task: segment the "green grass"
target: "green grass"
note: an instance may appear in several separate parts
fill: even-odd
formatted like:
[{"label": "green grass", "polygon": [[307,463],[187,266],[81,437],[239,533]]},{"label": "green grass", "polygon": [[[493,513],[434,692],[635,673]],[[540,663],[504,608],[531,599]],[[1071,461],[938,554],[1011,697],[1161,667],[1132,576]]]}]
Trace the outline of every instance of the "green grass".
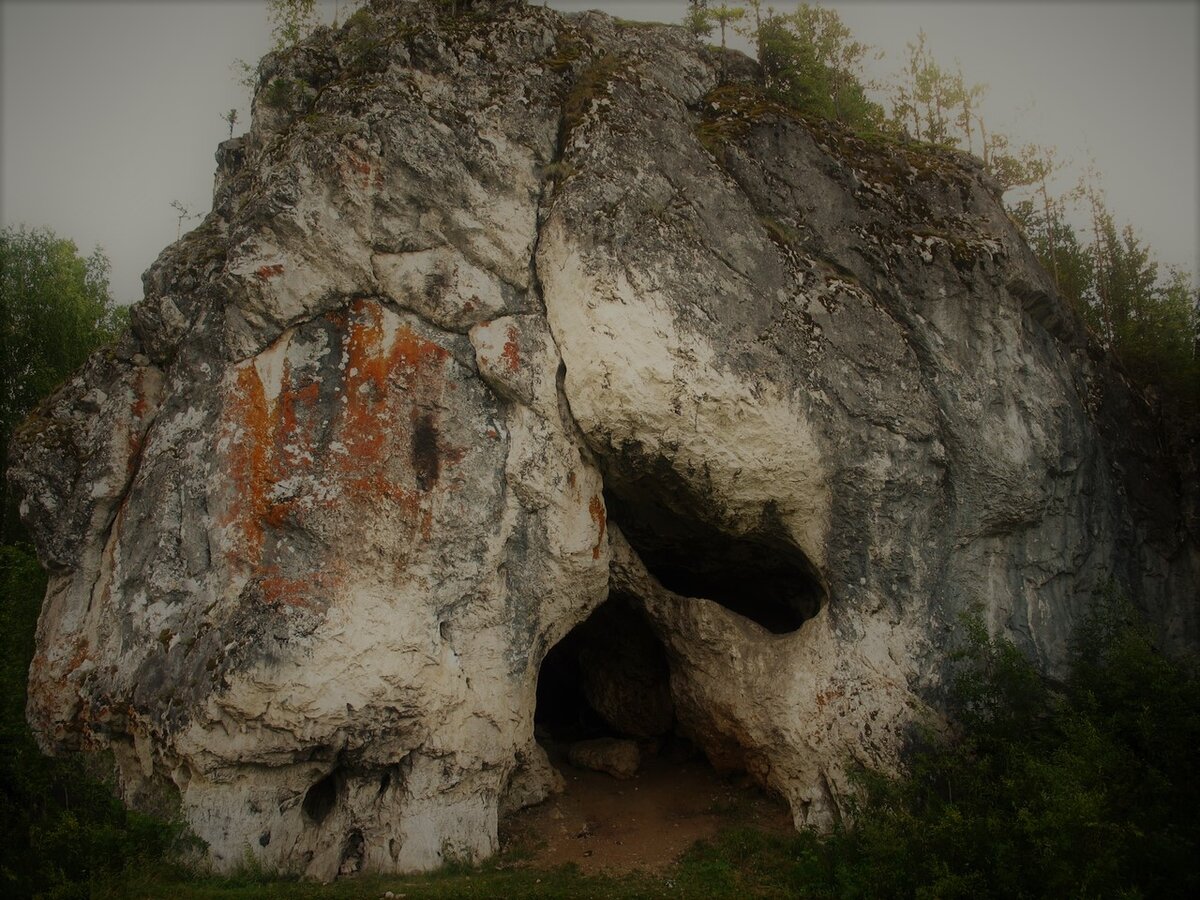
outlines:
[{"label": "green grass", "polygon": [[381,898],[389,891],[406,898],[502,897],[508,899],[556,897],[587,898],[714,898],[795,896],[793,871],[806,838],[771,835],[747,829],[730,829],[712,843],[698,844],[676,865],[659,874],[637,873],[623,876],[586,875],[574,866],[546,869],[518,867],[506,856],[477,867],[451,866],[437,873],[417,876],[359,876],[324,884],[294,879],[273,879],[254,873],[222,878],[192,876],[183,869],[164,867],[132,871],[92,885],[92,898],[171,898],[175,900],[232,900],[236,898],[275,898],[293,900],[308,898]]}]

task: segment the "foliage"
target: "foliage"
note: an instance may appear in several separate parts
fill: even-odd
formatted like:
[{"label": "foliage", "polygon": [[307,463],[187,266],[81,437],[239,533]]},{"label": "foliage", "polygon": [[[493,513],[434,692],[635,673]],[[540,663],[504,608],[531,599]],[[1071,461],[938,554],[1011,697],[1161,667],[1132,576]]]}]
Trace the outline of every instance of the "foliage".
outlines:
[{"label": "foliage", "polygon": [[24,720],[26,673],[33,654],[34,627],[45,588],[45,576],[32,554],[15,546],[0,546],[0,895],[14,897],[44,894],[54,897],[89,896],[90,885],[134,865],[162,858],[179,837],[179,830],[125,809],[114,797],[111,787],[88,775],[80,758],[65,760],[47,758],[39,751]]},{"label": "foliage", "polygon": [[[173,830],[122,808],[107,785],[86,774],[83,761],[49,759],[41,754],[24,720],[27,672],[33,655],[35,626],[47,579],[29,550],[12,542],[20,536],[14,511],[5,493],[5,543],[0,546],[0,896],[86,896],[92,880],[139,860],[159,856],[176,835]],[[73,244],[45,229],[4,228],[0,233],[0,362],[0,437],[5,448],[15,426],[95,349],[124,327],[128,309],[114,305],[108,286],[109,262],[99,250],[84,259]]]},{"label": "foliage", "polygon": [[683,21],[684,27],[697,38],[701,38],[711,36],[715,26],[707,8],[707,0],[688,0],[688,8]]},{"label": "foliage", "polygon": [[263,101],[269,107],[282,110],[289,109],[296,100],[298,83],[295,79],[284,76],[279,76],[272,79],[267,86],[263,94]]},{"label": "foliage", "polygon": [[221,114],[221,118],[229,125],[229,135],[231,139],[233,136],[233,131],[236,124],[238,122],[239,116],[237,108],[231,108],[225,113]]},{"label": "foliage", "polygon": [[719,29],[721,37],[721,67],[720,80],[723,84],[726,80],[728,60],[726,56],[727,42],[727,29],[744,17],[745,13],[744,9],[723,3],[718,6],[708,8],[706,12],[707,21],[711,24],[715,24]]},{"label": "foliage", "polygon": [[275,49],[280,50],[295,46],[316,27],[318,21],[317,0],[268,0],[268,17],[271,23]]},{"label": "foliage", "polygon": [[[1102,344],[1117,356],[1136,382],[1164,390],[1186,408],[1200,407],[1200,294],[1184,272],[1172,269],[1162,274],[1150,248],[1143,244],[1131,226],[1118,227],[1093,176],[1086,177],[1067,197],[1051,199],[1043,178],[1036,200],[1018,202],[1013,216],[1024,229],[1032,247],[1064,297],[1075,306]],[[1069,221],[1068,212],[1071,201],[1082,204],[1091,222],[1090,240]]]},{"label": "foliage", "polygon": [[765,18],[757,16],[756,39],[766,92],[770,97],[807,114],[844,123],[855,128],[877,130],[884,120],[883,108],[867,98],[863,75],[863,62],[870,50],[868,46],[853,40],[851,33],[835,11],[802,3],[792,14],[778,14],[770,10]]},{"label": "foliage", "polygon": [[[95,348],[114,337],[124,326],[129,310],[114,303],[108,288],[109,261],[98,248],[86,258],[79,255],[75,244],[47,230],[6,227],[0,230],[0,460],[6,459],[8,443],[13,430],[34,406],[82,363]],[[12,540],[17,528],[5,485],[3,523],[0,527],[0,541]]]},{"label": "foliage", "polygon": [[924,733],[903,779],[860,773],[864,794],[853,826],[797,851],[797,869],[808,892],[849,897],[1195,896],[1200,884],[1194,862],[1200,849],[1200,793],[1191,770],[1200,735],[1200,683],[1194,666],[1170,660],[1156,649],[1145,627],[1124,602],[1108,599],[1079,631],[1067,681],[1057,685],[1045,680],[1011,643],[989,639],[979,623],[970,626],[970,646],[952,683],[951,700],[957,713],[954,739],[944,740]]}]

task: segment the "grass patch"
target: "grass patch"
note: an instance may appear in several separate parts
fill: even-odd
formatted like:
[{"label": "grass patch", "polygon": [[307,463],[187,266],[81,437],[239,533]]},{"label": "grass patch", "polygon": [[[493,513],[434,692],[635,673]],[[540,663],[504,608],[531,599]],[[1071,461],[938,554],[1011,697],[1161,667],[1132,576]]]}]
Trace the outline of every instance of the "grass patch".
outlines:
[{"label": "grass patch", "polygon": [[556,41],[552,55],[548,56],[544,61],[544,65],[553,71],[560,73],[569,70],[582,56],[584,49],[584,45],[574,37],[569,34],[560,34]]},{"label": "grass patch", "polygon": [[577,127],[592,108],[596,101],[608,95],[610,85],[627,67],[626,61],[618,54],[604,54],[595,58],[583,71],[565,100],[562,111],[563,142],[573,129]]},{"label": "grass patch", "polygon": [[143,898],[151,900],[168,896],[175,900],[237,900],[241,898],[262,898],[266,900],[304,900],[308,898],[381,898],[388,892],[407,898],[502,898],[510,899],[555,897],[596,898],[680,897],[677,876],[621,876],[585,875],[572,865],[555,869],[531,869],[511,867],[502,860],[476,867],[450,866],[441,872],[410,876],[386,876],[370,875],[338,880],[328,885],[294,879],[259,879],[243,877],[214,877],[188,878],[184,873],[167,869],[126,875],[103,884],[91,895],[96,898]]},{"label": "grass patch", "polygon": [[701,120],[697,127],[697,134],[704,147],[719,161],[722,157],[725,145],[744,137],[754,124],[771,115],[799,118],[796,112],[768,98],[759,86],[750,82],[735,82],[717,87],[703,98]]}]

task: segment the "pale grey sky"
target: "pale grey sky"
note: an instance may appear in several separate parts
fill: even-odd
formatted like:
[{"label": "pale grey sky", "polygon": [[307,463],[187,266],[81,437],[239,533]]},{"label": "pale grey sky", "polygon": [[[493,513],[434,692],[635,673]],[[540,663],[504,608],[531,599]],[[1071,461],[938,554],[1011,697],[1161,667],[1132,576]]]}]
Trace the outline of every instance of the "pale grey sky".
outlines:
[{"label": "pale grey sky", "polygon": [[[234,58],[256,61],[271,43],[263,1],[253,0],[0,0],[0,217],[3,223],[50,227],[88,251],[98,243],[113,262],[112,286],[124,303],[141,297],[140,275],[176,234],[174,199],[202,213],[209,209],[215,147],[229,132],[219,115],[233,106],[246,118],[247,98],[230,70]],[[1064,180],[1067,185],[1089,158],[1095,161],[1119,222],[1132,222],[1163,263],[1200,272],[1198,169],[1200,0],[1033,2],[869,2],[825,3],[838,11],[858,39],[885,51],[873,74],[882,77],[898,70],[905,45],[923,27],[935,57],[946,65],[959,58],[968,80],[989,84],[986,118],[1017,141],[1051,144],[1078,164]],[[553,0],[548,5],[565,10],[599,8],[627,18],[678,22],[686,0],[584,2]],[[328,22],[334,2],[325,0]]]}]

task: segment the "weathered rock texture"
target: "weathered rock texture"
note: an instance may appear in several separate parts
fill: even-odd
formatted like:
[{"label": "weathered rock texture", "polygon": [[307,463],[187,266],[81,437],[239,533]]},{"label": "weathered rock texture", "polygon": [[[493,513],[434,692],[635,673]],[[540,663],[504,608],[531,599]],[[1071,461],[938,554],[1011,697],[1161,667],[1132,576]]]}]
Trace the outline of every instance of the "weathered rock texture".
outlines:
[{"label": "weathered rock texture", "polygon": [[[840,816],[848,760],[892,766],[906,728],[935,694],[958,613],[973,608],[1052,670],[1060,664],[1071,628],[1110,579],[1119,580],[1174,642],[1195,641],[1198,550],[1179,501],[1195,502],[1194,484],[1179,482],[1143,408],[1056,297],[990,186],[968,158],[919,147],[874,146],[716,86],[720,64],[678,29],[626,27],[599,13],[572,18],[521,5],[440,22],[427,7],[377,1],[342,27],[263,61],[251,132],[221,146],[213,213],[150,268],[131,337],[93,360],[30,420],[14,444],[12,474],[50,580],[30,679],[29,717],[48,748],[113,748],[130,802],[170,789],[220,869],[247,859],[324,878],[356,870],[422,869],[495,851],[498,810],[538,801],[557,780],[532,730],[539,667],[548,650],[618,590],[651,625],[669,665],[669,698],[633,711],[646,735],[674,725],[720,766],[746,770],[789,800],[798,826]],[[621,677],[592,693],[622,697]]]}]

